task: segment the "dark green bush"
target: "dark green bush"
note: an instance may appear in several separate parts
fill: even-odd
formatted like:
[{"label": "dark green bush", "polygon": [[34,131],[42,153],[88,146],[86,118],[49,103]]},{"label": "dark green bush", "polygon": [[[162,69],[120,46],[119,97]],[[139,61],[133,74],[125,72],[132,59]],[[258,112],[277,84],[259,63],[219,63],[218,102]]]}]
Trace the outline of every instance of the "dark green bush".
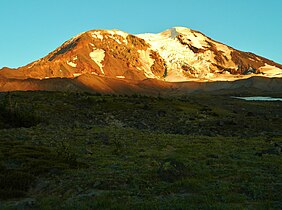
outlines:
[{"label": "dark green bush", "polygon": [[25,196],[26,194],[26,192],[21,190],[17,190],[5,189],[0,189],[0,200],[5,200],[15,198],[20,198]]},{"label": "dark green bush", "polygon": [[173,182],[182,178],[187,174],[187,169],[183,163],[177,160],[173,159],[167,159],[161,162],[157,173],[161,180],[169,182]]},{"label": "dark green bush", "polygon": [[31,127],[36,125],[41,122],[40,121],[39,117],[37,115],[33,106],[29,104],[19,104],[16,102],[14,102],[10,94],[8,93],[4,99],[0,104],[0,119],[1,123],[0,124],[0,128],[19,127]]},{"label": "dark green bush", "polygon": [[10,170],[6,170],[0,177],[0,189],[5,190],[17,190],[24,191],[28,190],[28,189],[31,184],[35,179],[36,178],[32,175],[28,173],[18,171]]}]

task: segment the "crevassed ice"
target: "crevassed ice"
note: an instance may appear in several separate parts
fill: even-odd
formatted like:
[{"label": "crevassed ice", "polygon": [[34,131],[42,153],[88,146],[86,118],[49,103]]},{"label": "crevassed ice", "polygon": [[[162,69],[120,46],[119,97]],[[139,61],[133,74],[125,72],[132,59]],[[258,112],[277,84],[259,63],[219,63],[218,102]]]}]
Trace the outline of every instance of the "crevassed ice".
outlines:
[{"label": "crevassed ice", "polygon": [[192,66],[195,70],[195,77],[199,77],[210,78],[214,76],[210,72],[210,65],[217,62],[215,58],[215,54],[210,50],[206,50],[200,53],[195,53],[186,45],[181,44],[176,37],[181,34],[184,41],[199,49],[207,49],[210,47],[209,42],[213,43],[216,47],[218,51],[222,51],[223,54],[227,57],[229,61],[226,61],[225,65],[230,68],[235,66],[234,62],[232,61],[231,56],[232,49],[220,43],[216,42],[212,40],[200,33],[187,28],[181,27],[175,27],[158,34],[149,34],[151,33],[135,35],[143,39],[150,44],[152,49],[158,52],[165,61],[167,66],[167,74],[166,81],[186,81],[187,79],[183,71],[182,66]]},{"label": "crevassed ice", "polygon": [[188,79],[183,75],[182,65],[195,65],[198,63],[197,67],[199,72],[206,72],[208,71],[207,67],[210,65],[205,60],[201,59],[190,49],[186,46],[181,44],[178,40],[165,36],[161,34],[142,34],[137,36],[145,40],[150,44],[152,49],[158,52],[165,61],[167,65],[168,71],[168,76],[165,78],[169,81],[184,81]]}]

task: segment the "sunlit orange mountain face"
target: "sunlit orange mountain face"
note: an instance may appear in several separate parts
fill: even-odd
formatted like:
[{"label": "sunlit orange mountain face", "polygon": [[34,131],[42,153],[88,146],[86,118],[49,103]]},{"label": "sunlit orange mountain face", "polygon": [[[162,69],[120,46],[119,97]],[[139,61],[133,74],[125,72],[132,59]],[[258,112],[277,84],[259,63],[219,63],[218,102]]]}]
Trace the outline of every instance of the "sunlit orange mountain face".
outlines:
[{"label": "sunlit orange mountain face", "polygon": [[157,94],[170,95],[190,93],[196,91],[207,91],[220,92],[229,91],[242,92],[248,90],[282,92],[282,65],[252,53],[240,51],[213,40],[201,33],[184,27],[174,27],[158,34],[145,34],[133,35],[117,30],[93,30],[82,33],[65,42],[55,50],[44,57],[25,66],[16,69],[4,68],[0,69],[0,91],[31,90],[85,91],[105,93],[128,94],[138,93],[143,94]]}]

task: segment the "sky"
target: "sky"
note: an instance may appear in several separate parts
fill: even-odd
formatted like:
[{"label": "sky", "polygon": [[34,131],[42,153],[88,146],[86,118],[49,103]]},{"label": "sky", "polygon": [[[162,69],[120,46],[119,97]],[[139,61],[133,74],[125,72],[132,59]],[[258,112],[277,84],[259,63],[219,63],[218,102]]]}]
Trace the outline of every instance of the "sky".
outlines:
[{"label": "sky", "polygon": [[148,32],[157,33],[176,26],[182,26],[202,32],[213,39],[243,51],[249,51],[268,58],[282,64],[282,1],[278,0],[184,0],[142,0],[138,1],[130,0],[0,0],[0,68],[6,66],[15,68],[29,63],[45,56],[70,38],[82,32],[94,29],[119,29],[132,34],[136,34]]}]

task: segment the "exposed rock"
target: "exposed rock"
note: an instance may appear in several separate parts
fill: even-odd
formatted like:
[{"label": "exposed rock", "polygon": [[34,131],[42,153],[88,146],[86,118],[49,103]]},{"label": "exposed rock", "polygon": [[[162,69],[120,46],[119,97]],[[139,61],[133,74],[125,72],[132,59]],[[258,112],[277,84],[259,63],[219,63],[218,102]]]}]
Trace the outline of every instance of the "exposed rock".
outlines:
[{"label": "exposed rock", "polygon": [[151,70],[153,74],[159,77],[160,77],[164,76],[166,68],[165,62],[163,58],[159,55],[159,53],[155,51],[151,51],[150,57],[154,60],[154,64],[151,66]]},{"label": "exposed rock", "polygon": [[[270,81],[265,78],[274,76],[278,78],[282,77],[282,65],[251,53],[239,51],[215,41],[201,33],[193,30],[181,27],[175,27],[158,34],[146,34],[134,35],[116,30],[94,30],[83,33],[67,41],[45,57],[17,69],[4,68],[0,70],[0,91],[23,90],[44,90],[93,91],[103,93],[110,93],[131,94],[135,93],[150,94],[171,94],[176,92],[187,93],[196,91],[225,90],[240,90],[241,87],[248,88],[281,90],[280,80]],[[232,83],[229,81],[244,79],[248,79],[251,75],[262,76],[261,80],[256,78]],[[201,83],[206,80],[219,81],[228,81],[216,83]],[[199,83],[190,82],[196,79]]]}]

